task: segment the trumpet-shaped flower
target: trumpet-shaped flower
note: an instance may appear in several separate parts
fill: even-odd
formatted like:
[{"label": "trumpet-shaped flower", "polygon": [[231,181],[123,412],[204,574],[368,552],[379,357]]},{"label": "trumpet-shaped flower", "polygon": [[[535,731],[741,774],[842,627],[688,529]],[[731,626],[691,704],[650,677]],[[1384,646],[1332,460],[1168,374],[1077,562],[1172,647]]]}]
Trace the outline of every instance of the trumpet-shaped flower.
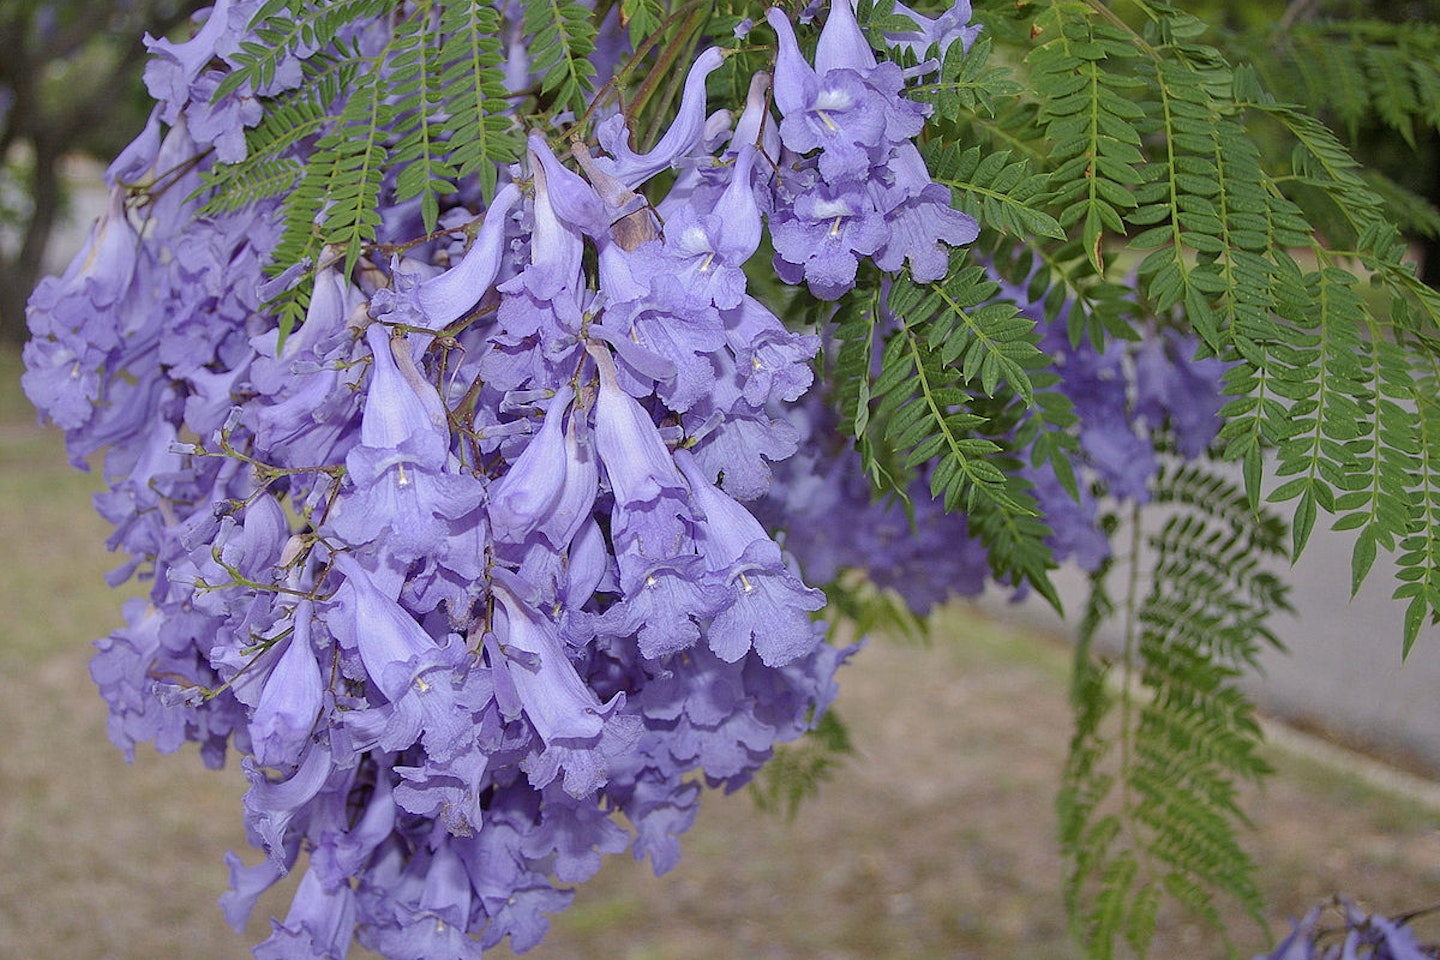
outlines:
[{"label": "trumpet-shaped flower", "polygon": [[472,477],[446,472],[449,438],[446,412],[434,387],[402,372],[402,364],[414,368],[403,340],[392,340],[385,328],[375,323],[366,331],[373,362],[358,444],[347,454],[346,465],[351,486],[330,520],[331,527],[347,543],[358,546],[373,542],[388,533],[384,549],[405,560],[439,550],[448,530],[448,523],[474,510],[485,498],[484,482]]},{"label": "trumpet-shaped flower", "polygon": [[296,605],[292,615],[292,633],[269,674],[250,722],[250,734],[257,761],[263,766],[276,767],[295,763],[305,742],[314,731],[322,706],[322,679],[311,641],[313,618],[313,602],[304,600]]},{"label": "trumpet-shaped flower", "polygon": [[494,646],[501,658],[493,667],[504,672],[518,699],[515,705],[522,711],[544,743],[565,740],[592,740],[599,736],[608,715],[624,701],[620,694],[605,704],[585,685],[566,656],[553,625],[530,607],[525,598],[533,594],[533,589],[501,568],[494,571],[493,592],[504,614],[504,621],[497,627]]}]

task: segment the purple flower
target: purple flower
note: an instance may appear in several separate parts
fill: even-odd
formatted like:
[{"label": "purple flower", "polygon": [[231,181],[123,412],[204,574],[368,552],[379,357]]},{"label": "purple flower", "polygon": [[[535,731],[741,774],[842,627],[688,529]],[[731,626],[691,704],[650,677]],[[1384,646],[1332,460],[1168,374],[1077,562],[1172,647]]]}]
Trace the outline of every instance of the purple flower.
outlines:
[{"label": "purple flower", "polygon": [[95,642],[97,652],[90,661],[91,676],[109,707],[107,730],[110,739],[133,763],[135,743],[154,740],[158,749],[176,749],[185,739],[185,719],[181,709],[152,696],[151,671],[170,659],[161,652],[161,633],[167,622],[165,614],[148,606],[143,599],[133,598],[124,604],[126,626]]},{"label": "purple flower", "polygon": [[850,69],[862,72],[876,68],[876,59],[860,28],[849,0],[830,0],[829,14],[817,40],[814,61],[816,72],[822,75],[835,70]]},{"label": "purple flower", "polygon": [[814,371],[809,363],[819,351],[819,336],[790,331],[760,302],[747,295],[738,308],[725,314],[727,343],[734,355],[736,377],[740,380],[740,395],[752,408],[761,409],[773,401],[798,401],[814,382]]},{"label": "purple flower", "polygon": [[1193,359],[1200,343],[1198,339],[1168,328],[1161,336],[1147,339],[1135,355],[1136,396],[1135,415],[1147,418],[1152,429],[1160,427],[1167,419],[1174,434],[1177,450],[1188,459],[1198,456],[1209,448],[1221,426],[1220,409],[1223,404],[1222,385],[1226,364],[1217,358]]},{"label": "purple flower", "polygon": [[[313,847],[310,851],[309,872],[318,874],[326,889],[348,884],[348,880],[363,870],[366,863],[378,847],[391,836],[396,822],[396,803],[387,777],[382,770],[372,785],[369,801],[352,819],[348,801],[344,810],[345,819],[338,824],[323,826],[312,832]],[[357,782],[351,785],[352,790],[365,786]]]},{"label": "purple flower", "polygon": [[897,272],[908,261],[912,277],[919,284],[942,279],[949,271],[949,253],[943,245],[958,246],[970,244],[978,237],[978,224],[972,217],[950,207],[950,191],[931,181],[917,150],[908,142],[897,147],[887,167],[894,184],[888,187],[872,185],[878,207],[891,230],[888,239],[875,256],[875,264],[887,272]]},{"label": "purple flower", "polygon": [[[400,700],[412,685],[414,675],[408,671],[412,662],[421,661],[437,647],[436,642],[415,619],[391,597],[383,593],[373,574],[351,555],[338,552],[333,558],[335,569],[345,577],[328,606],[327,621],[334,635],[346,649],[355,650],[371,682],[390,701]],[[393,664],[406,668],[398,672],[391,669]]]},{"label": "purple flower", "polygon": [[578,883],[586,881],[600,869],[603,854],[622,852],[629,846],[628,833],[595,806],[570,803],[553,789],[549,787],[542,810],[542,819],[536,830],[525,836],[521,846],[526,855],[538,860],[554,855],[556,878],[565,883]]},{"label": "purple flower", "polygon": [[252,866],[245,866],[239,856],[232,851],[227,851],[223,859],[229,870],[231,888],[221,895],[220,902],[228,924],[238,933],[243,933],[258,898],[285,875],[284,867],[267,858]]},{"label": "purple flower", "polygon": [[597,135],[603,147],[614,159],[600,162],[609,173],[633,189],[674,163],[693,148],[700,138],[705,125],[705,79],[723,60],[723,53],[718,47],[710,47],[700,53],[688,73],[676,118],[653,148],[645,154],[637,154],[630,148],[623,114],[617,114],[598,125]]},{"label": "purple flower", "polygon": [[1327,960],[1357,960],[1362,956],[1388,960],[1423,960],[1431,955],[1419,947],[1411,930],[1378,915],[1367,915],[1347,901],[1342,901],[1345,937],[1340,945],[1327,948],[1323,954],[1318,953],[1318,941],[1322,934],[1339,932],[1321,926],[1321,907],[1313,907],[1300,919],[1293,922],[1291,932],[1270,952],[1256,956],[1254,960],[1313,960],[1319,956]]},{"label": "purple flower", "polygon": [[127,340],[127,325],[118,314],[136,278],[138,235],[128,220],[125,207],[126,190],[119,186],[111,191],[109,210],[93,224],[85,246],[60,278],[44,278],[27,305],[27,320],[32,338],[24,349],[26,369],[21,381],[29,399],[54,422],[69,432],[91,424],[110,376],[102,376],[107,367],[115,367]]},{"label": "purple flower", "polygon": [[620,694],[604,705],[582,681],[565,654],[553,625],[532,609],[524,598],[534,594],[530,587],[503,569],[494,570],[493,593],[504,614],[503,622],[497,623],[494,647],[500,655],[494,669],[503,670],[517,697],[517,703],[544,743],[560,740],[588,740],[598,737],[604,725],[605,717],[624,700]]},{"label": "purple flower", "polygon": [[343,459],[344,449],[355,442],[351,422],[358,408],[358,393],[354,388],[359,369],[348,365],[355,342],[346,324],[363,305],[356,289],[330,264],[317,272],[309,307],[301,327],[286,339],[283,351],[277,349],[278,330],[271,330],[250,339],[253,357],[246,370],[258,396],[242,407],[241,422],[254,433],[259,453],[269,462],[293,466],[334,462],[331,458]]},{"label": "purple flower", "polygon": [[954,4],[935,18],[925,17],[902,3],[896,2],[892,12],[910,18],[915,24],[915,30],[885,34],[888,44],[908,50],[918,59],[923,58],[932,46],[938,46],[938,51],[942,58],[957,39],[962,44],[962,53],[967,53],[982,30],[980,24],[970,24],[972,15],[971,0],[955,0]]},{"label": "purple flower", "polygon": [[175,124],[180,111],[192,101],[191,85],[217,54],[217,45],[230,26],[228,16],[231,0],[217,0],[202,27],[188,40],[177,44],[164,37],[156,39],[146,35],[144,42],[151,55],[144,72],[144,79],[151,96],[161,104],[161,120],[168,124]]},{"label": "purple flower", "polygon": [[970,533],[963,514],[949,513],[931,496],[924,470],[911,482],[909,509],[893,498],[876,500],[856,449],[834,430],[835,413],[826,406],[824,396],[812,392],[802,406],[789,410],[787,423],[800,437],[800,453],[777,464],[768,496],[753,507],[767,526],[781,528],[784,544],[809,582],[830,582],[846,568],[865,570],[878,587],[896,590],[910,609],[921,615],[951,597],[980,594],[990,574],[986,551]]},{"label": "purple flower", "polygon": [[461,261],[442,274],[422,282],[415,291],[416,304],[429,329],[440,330],[450,325],[479,301],[494,281],[501,267],[502,244],[506,236],[509,213],[520,198],[519,188],[513,183],[504,186],[497,192],[487,210],[481,227]]},{"label": "purple flower", "polygon": [[463,862],[445,834],[433,834],[433,850],[412,860],[413,880],[409,870],[403,880],[376,891],[385,907],[370,912],[380,913],[383,919],[367,927],[366,945],[395,960],[427,960],[438,956],[458,960],[481,960],[481,944],[468,936],[473,890]]},{"label": "purple flower", "polygon": [[[264,0],[223,0],[188,44],[154,41],[150,83],[163,98],[148,129],[111,168],[113,184],[163,182],[164,190],[117,192],[84,257],[32,298],[27,390],[61,424],[76,460],[108,446],[100,508],[130,560],[111,580],[144,570],[154,578],[148,600],[126,606],[127,626],[99,643],[91,672],[110,706],[111,737],[127,751],[144,739],[167,751],[193,739],[214,767],[232,744],[245,756],[247,832],[267,859],[250,868],[232,856],[226,919],[243,924],[261,892],[309,856],[291,910],[256,953],[265,957],[340,957],[353,938],[395,957],[472,956],[508,935],[517,950],[533,946],[572,894],[555,886],[584,880],[635,831],[634,852],[667,869],[694,814],[700,779],[735,789],[829,702],[837,662],[809,615],[820,602],[741,500],[765,491],[772,463],[793,453],[799,436],[778,410],[808,390],[817,338],[792,332],[748,294],[744,268],[762,241],[762,217],[796,217],[771,186],[777,166],[796,169],[766,108],[767,76],[757,75],[733,134],[728,110],[706,115],[706,80],[723,55],[708,49],[689,70],[677,117],[650,152],[634,152],[620,116],[603,122],[604,157],[574,147],[583,178],[552,153],[543,133],[529,137],[526,166],[506,171],[472,242],[423,236],[417,201],[395,202],[393,177],[382,178],[374,247],[347,276],[331,250],[266,278],[285,221],[278,198],[229,214],[198,216],[208,165],[242,155],[259,99],[299,84],[311,44],[290,48],[263,89],[212,94],[257,37],[248,29]],[[878,140],[860,147],[880,198],[908,200],[925,189],[892,148],[916,110],[886,102],[900,75],[871,62],[822,72],[859,78]],[[337,39],[392,70],[393,17],[348,25]],[[313,271],[308,311],[283,344],[264,304]],[[445,229],[468,229],[483,202],[478,177],[466,175],[446,202]],[[821,62],[850,58],[859,28],[844,10],[830,16]],[[596,49],[603,73],[625,40],[613,14]],[[512,80],[530,72],[521,29],[507,33]],[[670,190],[634,191],[669,166],[677,170]],[[305,137],[276,160],[304,164],[315,142]],[[806,190],[820,183],[818,156],[798,163]]]},{"label": "purple flower", "polygon": [[322,705],[323,682],[311,642],[313,603],[302,599],[292,614],[292,633],[269,673],[250,722],[250,734],[257,762],[264,766],[278,767],[295,762],[305,741],[314,731]]},{"label": "purple flower", "polygon": [[895,64],[877,64],[846,0],[831,3],[831,14],[820,34],[813,69],[802,57],[787,18],[775,7],[766,14],[780,41],[775,74],[775,100],[783,115],[779,133],[785,146],[801,155],[820,149],[819,170],[828,182],[867,179],[871,165],[882,165],[889,148],[918,134],[925,108],[899,97],[904,78]]},{"label": "purple flower", "polygon": [[251,785],[244,798],[247,825],[272,859],[288,869],[293,861],[293,851],[289,843],[291,823],[323,788],[335,768],[330,753],[325,747],[312,744],[306,750],[297,767],[282,779],[272,779],[248,757],[241,764]]},{"label": "purple flower", "polygon": [[676,290],[665,300],[683,310],[685,299],[698,296],[724,310],[739,305],[747,283],[741,268],[758,247],[761,235],[761,219],[750,176],[756,154],[753,146],[743,146],[733,168],[730,183],[710,212],[702,212],[687,204],[680,207],[667,219],[663,250],[652,244],[642,245],[631,258],[637,261],[648,255],[650,261],[635,272],[652,285],[662,283]]},{"label": "purple flower", "polygon": [[[106,168],[105,179],[108,186],[112,188],[138,183],[151,172],[154,167],[161,144],[161,123],[158,107],[152,109],[144,129]],[[0,111],[0,123],[4,123],[3,111]]]},{"label": "purple flower", "polygon": [[703,521],[697,524],[696,540],[708,570],[721,577],[726,589],[726,600],[706,632],[710,648],[723,660],[733,663],[753,647],[767,666],[781,666],[809,652],[817,640],[808,613],[825,606],[824,594],[805,586],[785,566],[779,548],[747,509],[712,485],[687,451],[677,451],[676,462],[686,479]]},{"label": "purple flower", "polygon": [[777,125],[769,112],[769,90],[772,76],[764,72],[758,72],[751,77],[744,108],[736,124],[730,143],[730,151],[737,152],[746,145],[756,146],[767,164],[777,162],[781,153],[781,143]]},{"label": "purple flower", "polygon": [[449,431],[446,411],[434,387],[421,379],[403,340],[393,340],[384,327],[374,323],[366,332],[372,355],[371,374],[360,431],[360,442],[346,457],[347,474],[353,486],[338,503],[329,525],[347,543],[358,546],[375,541],[388,532],[383,548],[407,561],[438,550],[451,522],[474,510],[484,500],[484,483],[476,478],[447,472]]},{"label": "purple flower", "polygon": [[803,277],[814,295],[823,299],[837,299],[853,286],[860,257],[874,254],[890,240],[890,229],[879,210],[875,208],[868,193],[859,182],[851,182],[833,186],[827,183],[816,184],[795,196],[792,216],[772,222],[772,238],[776,252],[774,267],[787,282],[798,282]]},{"label": "purple flower", "polygon": [[701,622],[717,614],[725,603],[725,592],[705,576],[705,568],[701,557],[688,554],[658,559],[621,560],[624,600],[608,609],[595,628],[603,634],[617,636],[635,635],[641,657],[655,661],[688,650],[701,637]]},{"label": "purple flower", "polygon": [[785,419],[774,417],[736,400],[724,414],[709,406],[693,412],[684,419],[687,432],[694,441],[693,454],[708,476],[716,478],[727,494],[738,500],[751,500],[764,495],[770,486],[772,474],[769,464],[785,460],[795,453],[800,438],[793,425]]},{"label": "purple flower", "polygon": [[354,893],[349,885],[328,886],[322,883],[314,870],[307,870],[301,879],[284,922],[272,920],[272,935],[253,949],[256,960],[341,960],[348,955],[356,924],[356,903]]},{"label": "purple flower", "polygon": [[[488,511],[492,530],[496,539],[518,543],[532,530],[546,524],[566,485],[567,448],[563,425],[566,413],[575,393],[567,384],[551,399],[541,427],[506,474],[491,486]],[[566,545],[563,541],[554,545],[560,547]]]},{"label": "purple flower", "polygon": [[599,371],[599,391],[595,406],[595,438],[596,450],[617,503],[623,506],[643,504],[654,501],[667,491],[684,491],[685,485],[653,421],[636,400],[620,388],[614,363],[608,351],[602,345],[592,344],[587,348]]},{"label": "purple flower", "polygon": [[[841,69],[824,75],[802,74],[804,85],[781,100],[781,78],[791,74],[776,63],[776,101],[780,104],[783,116],[780,126],[781,140],[786,147],[802,155],[818,149],[820,174],[831,183],[863,180],[876,159],[871,153],[883,147],[886,124],[886,105],[853,69]],[[788,110],[785,105],[788,100],[794,105]],[[788,48],[782,45],[782,58]]]},{"label": "purple flower", "polygon": [[193,97],[185,112],[185,120],[189,132],[197,144],[214,146],[216,160],[225,163],[237,163],[245,159],[247,152],[245,129],[257,125],[264,116],[263,107],[255,97],[245,92],[235,91],[216,101],[212,99],[224,76],[219,71],[207,70],[192,82]]},{"label": "purple flower", "polygon": [[1051,530],[1045,541],[1057,562],[1073,557],[1078,567],[1088,572],[1094,571],[1111,553],[1110,541],[1099,528],[1097,521],[1097,503],[1089,488],[1082,484],[1078,501],[1062,486],[1051,465],[1047,463],[1024,471],[1045,521]]},{"label": "purple flower", "polygon": [[630,795],[624,805],[625,814],[635,828],[634,855],[637,860],[649,857],[654,874],[661,875],[675,868],[680,858],[679,837],[691,828],[698,813],[701,785],[695,782],[671,783],[647,771],[645,775],[636,779]]},{"label": "purple flower", "polygon": [[[520,276],[501,286],[502,291],[518,293],[522,289],[542,300],[554,297],[564,288],[576,290],[583,286],[579,263],[583,252],[581,230],[587,226],[593,228],[603,215],[600,201],[589,184],[559,164],[542,138],[532,135],[529,141],[529,164],[534,178],[533,227],[530,244],[531,261]],[[563,208],[576,219],[563,218],[559,211]],[[551,177],[559,178],[552,188]]]}]

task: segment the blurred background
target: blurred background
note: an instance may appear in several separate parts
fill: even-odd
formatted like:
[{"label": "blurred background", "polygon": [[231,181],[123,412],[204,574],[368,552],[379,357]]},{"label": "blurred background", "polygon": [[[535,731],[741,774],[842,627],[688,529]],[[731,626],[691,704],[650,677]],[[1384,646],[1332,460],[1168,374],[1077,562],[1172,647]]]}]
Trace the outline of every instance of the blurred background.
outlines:
[{"label": "blurred background", "polygon": [[[237,768],[208,772],[192,750],[164,758],[143,747],[130,766],[105,738],[105,710],[88,676],[89,642],[118,626],[120,601],[140,589],[107,590],[102,575],[120,562],[102,547],[109,530],[88,505],[101,480],[69,466],[59,433],[38,423],[19,387],[25,297],[43,274],[64,269],[104,201],[103,167],[142,127],[149,108],[141,77],[144,34],[183,36],[195,0],[0,0],[0,545],[0,732],[0,958],[245,957],[289,899],[286,884],[266,895],[245,934],[231,932],[214,902],[228,882],[221,856],[230,848],[254,863],[241,827],[243,779]],[[1055,851],[1053,801],[1070,729],[1067,628],[1046,609],[993,596],[944,610],[929,650],[877,636],[846,673],[837,709],[852,731],[856,754],[794,818],[758,811],[750,795],[709,796],[677,871],[656,880],[644,865],[613,858],[531,956],[541,958],[801,958],[1073,957],[1059,900],[1060,860]],[[1268,657],[1250,689],[1276,724],[1269,753],[1279,772],[1263,791],[1246,797],[1255,822],[1251,842],[1278,934],[1311,903],[1342,889],[1362,894],[1383,911],[1440,903],[1440,695],[1440,631],[1428,630],[1402,665],[1400,616],[1383,569],[1348,603],[1349,545],[1343,536],[1317,534],[1293,574],[1300,617],[1277,625],[1291,655]],[[1212,1],[1186,7],[1241,31],[1316,16],[1435,17],[1430,2]],[[1430,129],[1413,148],[1377,121],[1349,132],[1357,151],[1419,197],[1440,200],[1440,136]],[[1174,917],[1163,917],[1154,957],[1223,957],[1223,947]],[[1270,935],[1238,915],[1232,925],[1242,956],[1270,943]],[[1417,232],[1414,249],[1432,284],[1440,277],[1436,239]],[[1061,574],[1067,601],[1077,608],[1084,578]]]}]

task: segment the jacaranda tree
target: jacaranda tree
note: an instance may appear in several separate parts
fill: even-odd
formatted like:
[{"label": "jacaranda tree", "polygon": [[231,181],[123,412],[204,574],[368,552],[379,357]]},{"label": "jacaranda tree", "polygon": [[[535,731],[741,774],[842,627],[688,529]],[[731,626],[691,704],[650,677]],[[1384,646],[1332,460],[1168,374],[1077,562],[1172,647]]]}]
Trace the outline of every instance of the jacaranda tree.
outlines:
[{"label": "jacaranda tree", "polygon": [[[1069,915],[1089,956],[1147,951],[1161,903],[1175,903],[1217,926],[1224,899],[1264,914],[1241,835],[1237,783],[1266,773],[1253,708],[1234,681],[1275,638],[1268,618],[1288,606],[1272,560],[1299,555],[1319,519],[1355,534],[1354,587],[1383,550],[1396,557],[1407,650],[1440,605],[1440,295],[1417,280],[1400,229],[1435,229],[1434,208],[1361,167],[1320,118],[1378,117],[1402,134],[1440,129],[1440,32],[1366,22],[1287,21],[1251,63],[1230,62],[1201,22],[1161,0],[1039,0],[918,12],[892,0],[765,4],[741,0],[218,0],[186,38],[149,39],[150,123],[109,167],[110,208],[73,264],[30,297],[24,387],[81,464],[102,451],[111,547],[130,557],[112,578],[150,580],[91,663],[117,746],[198,744],[211,765],[240,754],[252,861],[232,855],[226,918],[241,927],[260,893],[292,870],[302,873],[293,904],[257,957],[344,957],[354,939],[392,959],[475,957],[494,943],[530,948],[607,854],[626,851],[671,870],[704,788],[764,782],[763,797],[797,803],[845,732],[828,709],[842,664],[865,661],[831,626],[917,630],[933,605],[992,583],[1059,602],[1049,572],[1068,561],[1092,574],[1072,684],[1076,726],[1058,805]],[[1425,957],[1404,924],[1349,909],[1333,937],[1308,917],[1275,956]],[[1121,622],[1124,649],[1102,658],[1088,640],[1105,620]]]}]

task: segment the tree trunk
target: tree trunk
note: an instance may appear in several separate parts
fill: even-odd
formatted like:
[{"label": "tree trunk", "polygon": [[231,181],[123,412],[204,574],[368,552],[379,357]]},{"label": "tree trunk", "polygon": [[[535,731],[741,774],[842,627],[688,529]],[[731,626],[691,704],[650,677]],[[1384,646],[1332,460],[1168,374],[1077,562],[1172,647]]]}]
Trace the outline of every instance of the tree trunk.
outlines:
[{"label": "tree trunk", "polygon": [[33,206],[18,253],[1,267],[4,271],[4,282],[0,289],[0,342],[7,344],[22,344],[27,335],[24,307],[31,291],[43,274],[45,254],[63,205],[63,185],[59,168],[60,160],[57,143],[43,130],[32,141],[34,148],[34,167],[31,198]]}]

